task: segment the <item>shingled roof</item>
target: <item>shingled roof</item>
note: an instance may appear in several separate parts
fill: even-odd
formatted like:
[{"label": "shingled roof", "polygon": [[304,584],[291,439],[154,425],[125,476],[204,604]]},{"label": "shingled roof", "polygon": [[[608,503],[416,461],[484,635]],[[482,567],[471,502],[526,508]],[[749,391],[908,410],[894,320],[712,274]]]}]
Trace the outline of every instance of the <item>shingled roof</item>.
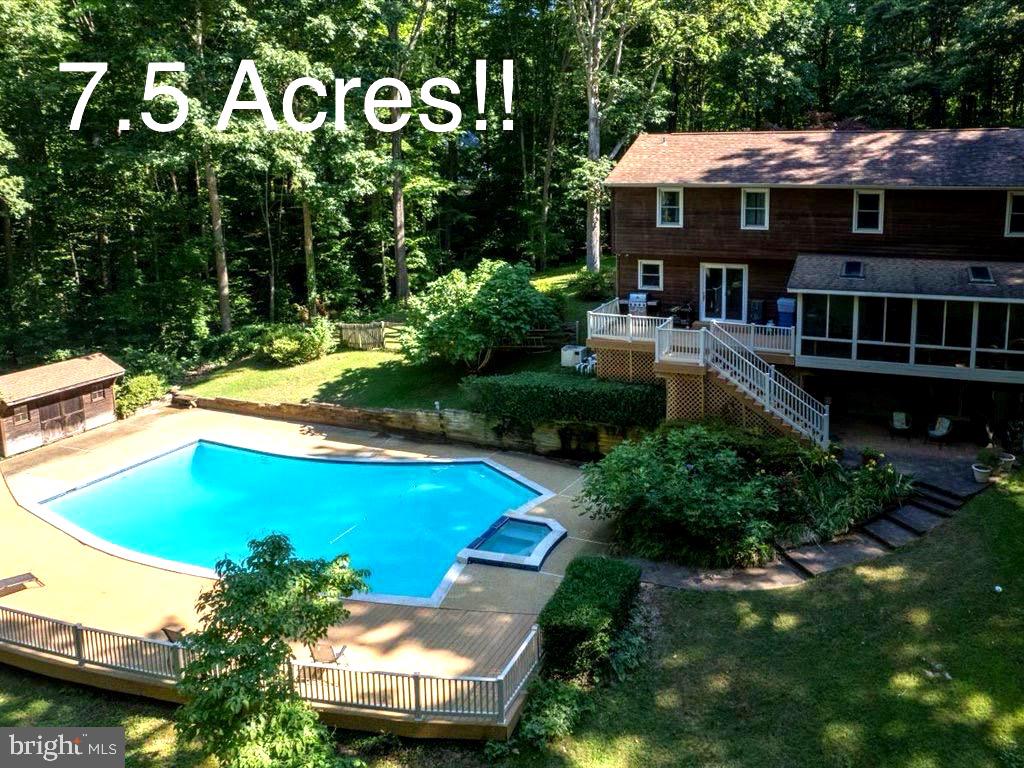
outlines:
[{"label": "shingled roof", "polygon": [[609,186],[698,185],[764,185],[866,187],[1024,188],[1024,128],[902,131],[782,131],[640,134],[604,182]]},{"label": "shingled roof", "polygon": [[[976,261],[849,255],[799,254],[789,277],[788,288],[790,292],[830,293],[828,292],[990,300],[995,301],[1024,302],[1024,264],[1017,262]],[[844,277],[842,266],[846,261],[859,261],[863,267],[863,277]],[[971,267],[987,268],[991,278],[991,282],[978,282],[971,280]]]},{"label": "shingled roof", "polygon": [[11,406],[62,391],[115,378],[125,373],[123,368],[103,354],[97,353],[0,376],[0,402]]}]

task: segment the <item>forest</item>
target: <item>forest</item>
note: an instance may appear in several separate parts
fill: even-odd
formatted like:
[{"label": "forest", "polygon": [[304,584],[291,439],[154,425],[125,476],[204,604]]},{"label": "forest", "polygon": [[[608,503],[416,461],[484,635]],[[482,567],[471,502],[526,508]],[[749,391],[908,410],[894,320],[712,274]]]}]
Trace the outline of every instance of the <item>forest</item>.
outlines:
[{"label": "forest", "polygon": [[[0,290],[0,370],[98,349],[170,356],[191,363],[200,361],[227,336],[258,324],[298,322],[320,314],[339,319],[377,318],[401,312],[404,299],[455,267],[472,268],[484,259],[527,263],[536,269],[569,262],[599,266],[604,200],[600,181],[638,132],[794,128],[904,128],[1024,125],[1024,6],[1017,0],[136,0],[0,0],[0,216],[3,232]],[[513,131],[473,129],[478,106],[470,84],[456,98],[467,117],[458,133],[429,133],[414,119],[401,131],[384,134],[353,118],[343,130],[265,132],[257,114],[238,113],[222,133],[214,125],[241,59],[255,60],[271,102],[279,111],[284,87],[297,77],[425,80],[437,76],[471,84],[476,60],[514,60]],[[146,109],[165,122],[174,111],[171,99],[143,99],[149,62],[183,62],[184,72],[160,75],[189,97],[189,119],[177,132],[159,133],[134,125]],[[86,78],[60,71],[60,62],[107,62],[110,70],[94,91],[77,132],[68,127]],[[491,66],[490,124],[501,124],[500,66]],[[315,110],[306,95],[297,97],[297,112]]]}]

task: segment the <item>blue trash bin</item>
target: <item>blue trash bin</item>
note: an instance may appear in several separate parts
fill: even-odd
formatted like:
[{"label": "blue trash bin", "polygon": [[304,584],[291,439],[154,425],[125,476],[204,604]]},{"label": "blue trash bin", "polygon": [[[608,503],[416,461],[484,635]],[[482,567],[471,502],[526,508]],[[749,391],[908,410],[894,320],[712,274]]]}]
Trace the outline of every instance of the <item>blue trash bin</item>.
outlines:
[{"label": "blue trash bin", "polygon": [[777,298],[778,325],[781,327],[793,327],[795,324],[796,300],[792,298]]}]

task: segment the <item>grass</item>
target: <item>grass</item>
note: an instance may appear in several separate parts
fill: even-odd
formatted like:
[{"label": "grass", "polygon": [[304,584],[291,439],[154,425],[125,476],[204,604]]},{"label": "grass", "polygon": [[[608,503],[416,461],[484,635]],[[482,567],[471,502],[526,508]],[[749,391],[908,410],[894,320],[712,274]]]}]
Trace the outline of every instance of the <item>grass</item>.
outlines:
[{"label": "grass", "polygon": [[[660,628],[647,666],[628,682],[596,691],[593,711],[572,736],[555,744],[549,752],[516,754],[509,764],[515,768],[598,768],[680,766],[770,768],[796,766],[918,768],[1018,768],[1024,764],[1024,563],[1024,478],[1019,478],[972,501],[953,521],[901,551],[859,568],[838,570],[795,589],[749,593],[655,592]],[[177,766],[170,744],[170,709],[49,681],[17,671],[0,669],[0,725],[69,724],[128,724],[131,766]],[[407,742],[341,733],[342,748],[359,751],[373,768],[489,765],[479,746]]]},{"label": "grass", "polygon": [[[186,389],[189,393],[210,397],[225,397],[265,402],[299,402],[306,399],[364,407],[433,408],[436,401],[446,408],[464,408],[468,404],[458,385],[468,370],[446,365],[412,365],[394,351],[341,351],[312,362],[284,369],[256,359],[240,361],[216,371]],[[508,373],[527,370],[560,370],[558,350],[541,354],[499,354],[484,374]],[[569,265],[546,271],[533,278],[534,285],[541,291],[564,291],[581,266]],[[594,306],[596,302],[585,302],[566,294],[565,305],[566,319],[581,321],[581,340],[585,332],[586,311]]]}]

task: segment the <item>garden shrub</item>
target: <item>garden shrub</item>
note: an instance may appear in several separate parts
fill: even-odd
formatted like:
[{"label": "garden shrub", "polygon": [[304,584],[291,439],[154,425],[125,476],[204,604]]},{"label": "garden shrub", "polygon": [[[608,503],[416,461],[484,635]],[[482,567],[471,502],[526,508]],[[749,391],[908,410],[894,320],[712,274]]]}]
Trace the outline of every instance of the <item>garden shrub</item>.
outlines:
[{"label": "garden shrub", "polygon": [[612,286],[611,273],[604,271],[593,271],[583,268],[574,275],[568,286],[569,291],[582,300],[592,301],[610,297],[613,293]]},{"label": "garden shrub", "polygon": [[307,326],[281,326],[270,331],[262,347],[262,353],[281,366],[291,366],[322,358],[334,349],[337,345],[333,327],[327,319],[319,317]]},{"label": "garden shrub", "polygon": [[552,674],[570,677],[592,677],[609,659],[615,634],[628,622],[631,608],[639,591],[640,569],[634,565],[605,557],[581,556],[571,562],[560,585],[539,616],[538,621],[544,636],[546,667]]},{"label": "garden shrub", "polygon": [[611,520],[616,543],[625,550],[644,557],[673,560],[693,565],[718,567],[759,565],[772,558],[774,542],[815,538],[824,541],[904,500],[910,493],[911,481],[877,455],[865,455],[863,466],[852,470],[842,466],[835,455],[785,437],[770,436],[719,425],[666,425],[640,442],[623,442],[599,463],[584,467],[583,508],[595,518]]},{"label": "garden shrub", "polygon": [[252,356],[260,352],[266,342],[271,329],[263,324],[252,324],[233,328],[230,332],[211,337],[204,343],[202,353],[206,360],[212,362],[229,362]]},{"label": "garden shrub", "polygon": [[524,264],[513,265],[502,261],[484,260],[471,274],[456,269],[429,284],[424,292],[409,301],[407,323],[403,335],[403,346],[408,357],[416,363],[435,359],[480,370],[487,364],[495,347],[502,345],[514,346],[523,343],[529,330],[553,327],[558,319],[553,301],[538,291],[530,282],[530,268]]},{"label": "garden shrub", "polygon": [[115,386],[115,411],[118,418],[127,418],[153,401],[163,396],[167,390],[165,382],[158,376],[154,374],[142,374],[142,375],[126,377],[121,384]]},{"label": "garden shrub", "polygon": [[628,551],[644,557],[676,560],[704,566],[755,565],[770,559],[779,508],[776,478],[756,469],[735,450],[727,434],[696,425],[682,429],[662,430],[637,442],[624,441],[599,463],[584,467],[583,506],[594,519],[610,519],[615,540]]},{"label": "garden shrub", "polygon": [[538,424],[556,422],[592,422],[624,427],[655,427],[662,418],[665,408],[665,387],[654,384],[632,384],[581,376],[568,373],[522,372],[508,375],[466,378],[460,385],[469,398],[471,408],[497,420],[507,428],[530,432]]}]

